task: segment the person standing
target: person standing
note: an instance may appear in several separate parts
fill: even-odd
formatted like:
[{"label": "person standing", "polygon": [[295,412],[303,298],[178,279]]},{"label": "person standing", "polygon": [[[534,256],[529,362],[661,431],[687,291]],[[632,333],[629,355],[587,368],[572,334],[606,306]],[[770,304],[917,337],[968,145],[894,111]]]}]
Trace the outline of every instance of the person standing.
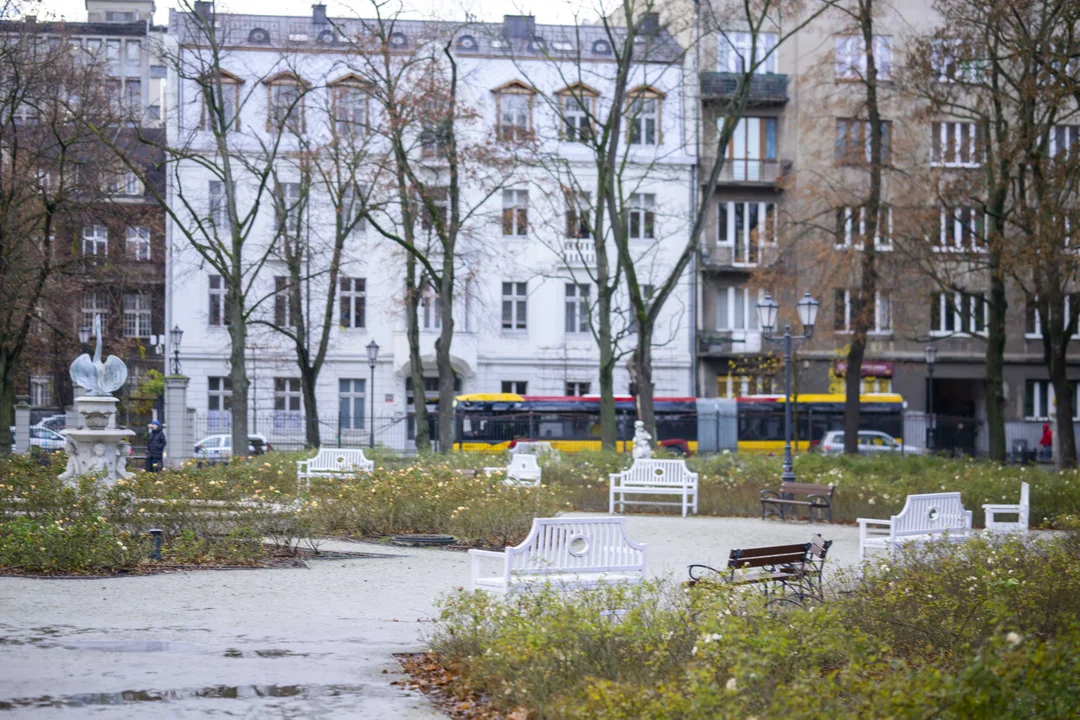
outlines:
[{"label": "person standing", "polygon": [[158,472],[162,469],[164,451],[167,444],[167,441],[160,422],[154,419],[149,425],[149,429],[150,433],[147,440],[146,457],[146,472]]},{"label": "person standing", "polygon": [[1053,433],[1049,423],[1044,423],[1043,428],[1042,436],[1039,443],[1040,447],[1040,460],[1047,461],[1052,459],[1053,452],[1052,448],[1053,442]]}]

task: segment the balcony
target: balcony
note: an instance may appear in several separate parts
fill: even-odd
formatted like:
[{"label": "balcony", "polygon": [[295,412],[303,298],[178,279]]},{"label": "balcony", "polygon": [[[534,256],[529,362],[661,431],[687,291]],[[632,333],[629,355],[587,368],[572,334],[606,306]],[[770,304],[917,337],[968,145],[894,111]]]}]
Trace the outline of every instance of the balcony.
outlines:
[{"label": "balcony", "polygon": [[789,160],[763,159],[749,159],[745,158],[737,159],[727,158],[721,170],[718,182],[725,184],[751,184],[774,185],[783,178],[790,169],[791,164]]},{"label": "balcony", "polygon": [[[789,75],[771,74],[754,74],[747,101],[747,106],[784,105],[788,100],[787,90]],[[700,76],[700,90],[702,100],[730,100],[734,95],[741,75],[728,72],[702,72]]]},{"label": "balcony", "polygon": [[729,330],[727,331],[702,331],[698,333],[698,354],[704,356],[722,356],[734,353],[756,353],[761,351],[761,333],[755,330]]},{"label": "balcony", "polygon": [[728,244],[713,244],[702,246],[700,250],[702,269],[708,271],[725,271],[748,272],[750,268],[758,266],[761,261],[761,250],[755,242],[748,247],[742,243],[738,245]]},{"label": "balcony", "polygon": [[570,267],[577,267],[592,268],[596,266],[596,256],[594,243],[592,239],[564,239],[561,244],[560,253],[560,262]]}]

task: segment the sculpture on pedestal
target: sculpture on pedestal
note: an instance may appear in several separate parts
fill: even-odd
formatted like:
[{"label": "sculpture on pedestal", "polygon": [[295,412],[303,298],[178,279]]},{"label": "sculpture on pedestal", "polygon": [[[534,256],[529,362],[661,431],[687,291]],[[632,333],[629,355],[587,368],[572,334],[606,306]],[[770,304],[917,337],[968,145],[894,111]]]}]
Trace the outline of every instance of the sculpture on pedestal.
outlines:
[{"label": "sculpture on pedestal", "polygon": [[650,444],[652,437],[645,429],[644,421],[639,420],[635,422],[635,434],[633,440],[632,458],[636,460],[639,459],[650,459],[652,455]]},{"label": "sculpture on pedestal", "polygon": [[129,441],[132,431],[115,428],[114,418],[117,399],[110,394],[123,386],[127,379],[127,368],[123,361],[112,355],[102,362],[102,332],[100,316],[95,316],[96,347],[93,359],[85,353],[74,360],[70,368],[70,375],[74,384],[87,390],[88,394],[75,399],[76,410],[83,417],[85,428],[64,430],[68,463],[64,473],[59,476],[61,480],[72,481],[81,475],[93,472],[104,473],[104,480],[111,485],[118,479],[132,476],[126,469],[126,461],[131,449]]}]

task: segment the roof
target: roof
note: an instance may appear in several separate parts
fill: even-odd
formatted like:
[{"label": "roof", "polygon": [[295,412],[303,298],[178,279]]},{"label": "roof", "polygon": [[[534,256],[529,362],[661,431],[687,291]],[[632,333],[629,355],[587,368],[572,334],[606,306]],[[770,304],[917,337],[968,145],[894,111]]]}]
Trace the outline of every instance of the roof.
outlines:
[{"label": "roof", "polygon": [[25,20],[21,21],[0,21],[0,32],[8,33],[25,32],[31,31],[43,34],[113,36],[146,36],[148,32],[148,23],[141,21],[126,23],[98,22],[79,22],[57,21],[41,22]]},{"label": "roof", "polygon": [[[455,54],[462,56],[544,57],[577,59],[579,50],[582,60],[598,61],[613,60],[607,28],[600,25],[529,25],[527,34],[515,33],[508,36],[505,23],[451,22],[412,20],[383,21],[394,30],[391,37],[400,36],[402,52],[414,48],[416,43],[452,33],[455,38]],[[219,24],[218,32],[224,34],[222,44],[231,47],[257,47],[330,49],[347,47],[352,40],[375,37],[379,22],[373,19],[329,18],[323,21],[310,16],[283,16],[218,13],[214,17]],[[651,35],[639,35],[641,46],[637,54],[641,62],[671,62],[680,60],[684,51],[671,34],[662,29]],[[183,44],[198,45],[191,14],[170,10],[169,30]],[[609,30],[617,40],[625,36],[626,28],[614,27]]]}]

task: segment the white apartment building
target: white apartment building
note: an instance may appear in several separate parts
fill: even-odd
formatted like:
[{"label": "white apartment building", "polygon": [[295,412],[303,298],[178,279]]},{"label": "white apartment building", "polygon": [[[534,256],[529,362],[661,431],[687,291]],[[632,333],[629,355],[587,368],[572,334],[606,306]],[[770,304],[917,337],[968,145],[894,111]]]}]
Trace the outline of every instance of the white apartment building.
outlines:
[{"label": "white apartment building", "polygon": [[[496,190],[473,177],[463,180],[463,207],[477,207],[462,235],[452,355],[461,393],[513,392],[547,396],[596,394],[599,390],[599,353],[585,313],[597,294],[588,270],[595,261],[590,239],[575,237],[564,194],[549,167],[522,161]],[[582,81],[598,103],[610,102],[614,62],[603,28],[536,25],[531,17],[508,16],[504,22],[458,26],[453,47],[462,80],[462,103],[476,113],[458,131],[473,142],[498,141],[497,125],[525,128],[581,187],[595,186],[592,154],[573,138],[552,107],[567,86]],[[324,438],[339,430],[348,442],[366,441],[373,424],[377,443],[407,447],[412,396],[404,303],[405,251],[363,223],[348,237],[327,360],[319,376],[317,396]],[[659,50],[633,71],[633,101],[642,100],[629,133],[626,184],[632,185],[631,252],[637,253],[641,283],[661,283],[686,244],[694,206],[694,156],[679,45],[663,30],[648,41]],[[348,81],[352,45],[339,41],[340,33],[362,36],[365,23],[354,19],[328,20],[318,4],[310,17],[219,14],[214,17],[228,51],[220,67],[237,89],[239,126],[251,148],[268,139],[276,82],[304,82],[310,89],[303,101],[303,132],[313,137],[327,129],[335,83]],[[228,428],[230,335],[225,324],[223,284],[170,220],[167,325],[184,330],[180,354],[184,374],[190,377],[189,404],[197,412],[196,438]],[[305,415],[293,343],[271,329],[253,324],[247,350],[252,432],[263,432],[283,447],[304,440],[299,418]],[[654,377],[658,397],[693,394],[694,266],[688,268],[656,329]],[[213,134],[201,129],[203,104],[196,82],[169,79],[169,143],[190,137],[190,148],[212,154]],[[266,299],[254,315],[280,320],[290,312],[319,314],[326,300],[323,276],[309,277],[305,307],[293,308],[274,290],[281,287],[282,264],[271,254],[251,281]],[[207,214],[213,213],[214,176],[195,161],[184,161],[169,177],[172,195],[205,196]],[[434,344],[438,334],[437,298],[430,293],[420,306],[423,369],[435,390]],[[252,265],[276,235],[277,217],[267,194],[249,241]],[[334,209],[315,189],[302,232],[333,237]],[[180,59],[204,52],[185,29],[185,15],[172,10],[168,37]],[[435,27],[420,21],[398,22],[390,43],[407,52]],[[629,392],[628,352],[616,371],[616,394]],[[287,195],[291,169],[284,158],[275,172]],[[373,340],[380,348],[372,382],[366,348]],[[371,126],[380,123],[375,102],[364,105]],[[622,350],[632,350],[636,339],[631,332],[621,340]],[[617,303],[624,311],[628,304],[624,291]]]}]

